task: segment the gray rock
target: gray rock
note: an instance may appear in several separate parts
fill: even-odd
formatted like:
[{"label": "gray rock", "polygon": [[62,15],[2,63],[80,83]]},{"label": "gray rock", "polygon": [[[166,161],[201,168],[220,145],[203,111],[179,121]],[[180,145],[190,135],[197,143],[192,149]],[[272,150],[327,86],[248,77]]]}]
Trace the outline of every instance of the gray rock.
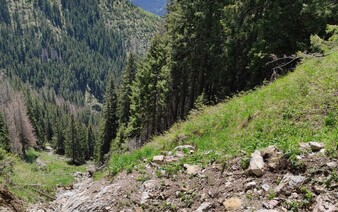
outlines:
[{"label": "gray rock", "polygon": [[192,165],[184,164],[184,166],[187,170],[187,174],[192,175],[196,175],[200,173],[201,173],[202,170],[201,167],[200,167],[196,165]]},{"label": "gray rock", "polygon": [[271,200],[265,203],[263,203],[263,206],[268,209],[274,209],[279,203],[279,201],[275,200]]},{"label": "gray rock", "polygon": [[268,191],[270,190],[270,186],[267,184],[263,184],[262,187],[263,190],[267,192]]},{"label": "gray rock", "polygon": [[250,162],[249,171],[255,175],[259,177],[263,175],[264,171],[264,162],[263,157],[262,157],[260,152],[259,151],[255,151],[255,152],[251,154],[251,158]]},{"label": "gray rock", "polygon": [[147,203],[149,198],[150,198],[150,196],[148,192],[143,192],[141,198],[141,205],[143,205]]},{"label": "gray rock", "polygon": [[262,157],[267,158],[268,158],[274,155],[274,153],[275,155],[277,150],[274,146],[270,146],[264,149],[260,150],[260,152],[262,156]]},{"label": "gray rock", "polygon": [[275,188],[275,192],[279,192],[287,185],[292,189],[298,187],[300,187],[302,184],[306,179],[305,177],[301,176],[295,176],[289,173],[285,175],[279,185]]},{"label": "gray rock", "polygon": [[203,202],[195,212],[205,212],[209,211],[212,206],[212,203],[208,202],[204,202],[204,204]]},{"label": "gray rock", "polygon": [[180,145],[182,146],[177,146],[175,149],[175,151],[183,151],[184,149],[191,150],[195,150],[195,148],[193,146],[189,145]]},{"label": "gray rock", "polygon": [[335,162],[330,162],[326,164],[329,168],[336,168],[337,167],[337,163]]},{"label": "gray rock", "polygon": [[318,151],[322,150],[324,147],[325,146],[321,143],[317,142],[309,142],[309,143],[311,150],[315,152]]},{"label": "gray rock", "polygon": [[253,181],[253,182],[246,183],[245,186],[245,190],[249,190],[255,188],[257,184],[257,183]]},{"label": "gray rock", "polygon": [[291,176],[289,182],[289,186],[294,187],[292,188],[299,187],[300,187],[305,180],[306,178],[303,176],[297,175],[299,176]]},{"label": "gray rock", "polygon": [[164,161],[164,156],[162,155],[157,155],[159,156],[154,156],[152,162],[158,164],[162,164]]}]

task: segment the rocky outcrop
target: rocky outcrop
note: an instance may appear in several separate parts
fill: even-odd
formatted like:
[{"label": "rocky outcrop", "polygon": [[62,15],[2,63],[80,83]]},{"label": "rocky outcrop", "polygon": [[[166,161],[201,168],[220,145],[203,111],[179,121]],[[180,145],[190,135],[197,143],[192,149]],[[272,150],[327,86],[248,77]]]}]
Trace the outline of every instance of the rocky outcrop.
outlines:
[{"label": "rocky outcrop", "polygon": [[8,189],[5,185],[1,185],[0,183],[0,211],[4,212],[17,211],[24,211],[24,206],[23,202],[15,197]]}]

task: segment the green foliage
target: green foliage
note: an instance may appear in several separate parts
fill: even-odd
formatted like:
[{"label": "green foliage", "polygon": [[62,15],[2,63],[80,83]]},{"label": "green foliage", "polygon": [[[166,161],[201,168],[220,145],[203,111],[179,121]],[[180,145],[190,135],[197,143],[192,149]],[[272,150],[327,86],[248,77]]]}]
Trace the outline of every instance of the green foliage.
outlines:
[{"label": "green foliage", "polygon": [[131,114],[130,121],[128,125],[128,133],[129,137],[136,138],[136,140],[141,140],[138,143],[142,144],[146,140],[152,135],[160,131],[165,128],[167,124],[165,123],[168,104],[169,82],[170,73],[166,64],[166,51],[167,43],[165,39],[158,36],[154,38],[152,45],[143,61],[138,66],[138,71],[136,75],[136,78],[132,86],[131,107],[130,105]]},{"label": "green foliage", "polygon": [[5,151],[10,151],[10,142],[8,128],[3,116],[1,112],[0,115],[0,149],[7,150]]},{"label": "green foliage", "polygon": [[[8,186],[11,191],[18,197],[27,203],[34,203],[46,201],[51,199],[46,199],[46,196],[41,195],[40,191],[51,196],[55,195],[56,188],[62,186],[71,186],[74,182],[73,172],[85,172],[86,168],[83,166],[73,166],[67,164],[65,158],[61,158],[57,155],[52,155],[48,153],[44,152],[39,152],[39,160],[45,164],[43,171],[41,171],[41,167],[35,163],[27,163],[17,158],[11,157],[7,158],[15,163],[8,171],[8,175],[7,177],[9,181],[5,182]],[[0,182],[4,182],[6,176],[0,174]]]},{"label": "green foliage", "polygon": [[29,163],[33,163],[39,156],[39,154],[32,148],[30,148],[26,151],[25,156],[25,160]]},{"label": "green foliage", "polygon": [[69,120],[68,130],[66,135],[65,146],[65,152],[67,157],[71,158],[71,163],[75,165],[80,165],[85,163],[86,149],[85,150],[86,145],[85,136],[83,127],[76,123],[73,116],[71,116]]},{"label": "green foliage", "polygon": [[117,97],[115,92],[114,79],[111,77],[109,81],[105,95],[105,101],[103,106],[103,110],[102,119],[100,125],[99,139],[95,147],[95,151],[96,161],[99,162],[103,163],[105,159],[104,160],[104,155],[110,152],[111,148],[111,143],[116,137],[118,128],[117,111]]},{"label": "green foliage", "polygon": [[134,51],[140,54],[144,54],[146,45],[148,41],[156,31],[159,23],[159,18],[146,13],[130,4],[127,0],[112,0],[102,1],[92,0],[84,2],[53,1],[49,0],[39,1],[27,1],[19,2],[12,0],[1,3],[0,11],[0,39],[1,45],[0,54],[3,59],[0,63],[8,76],[18,76],[22,81],[30,83],[33,87],[39,89],[46,87],[66,99],[83,105],[85,92],[88,86],[93,95],[101,101],[103,100],[103,95],[106,84],[105,80],[110,73],[120,74],[124,64],[126,51]]},{"label": "green foliage", "polygon": [[[337,73],[336,69],[338,62],[338,53],[334,52],[323,58],[307,58],[293,73],[271,84],[247,93],[238,95],[227,101],[216,106],[206,108],[198,114],[189,116],[187,121],[175,124],[169,131],[160,136],[155,137],[143,147],[132,152],[112,156],[109,164],[110,170],[117,172],[132,164],[137,164],[142,158],[150,158],[158,154],[162,151],[171,151],[178,145],[177,138],[184,134],[184,144],[190,144],[199,149],[194,153],[198,157],[191,156],[194,163],[202,161],[205,156],[205,151],[215,150],[216,151],[223,150],[221,154],[231,157],[237,156],[242,150],[249,154],[255,150],[271,145],[275,145],[285,153],[291,159],[300,153],[298,143],[316,140],[324,142],[327,148],[335,151],[337,138],[336,129],[325,125],[325,119],[328,113],[337,114],[337,106],[336,89],[338,89]],[[249,116],[253,117],[245,128],[241,128],[243,121]],[[215,157],[216,161],[220,161],[220,157]]]}]

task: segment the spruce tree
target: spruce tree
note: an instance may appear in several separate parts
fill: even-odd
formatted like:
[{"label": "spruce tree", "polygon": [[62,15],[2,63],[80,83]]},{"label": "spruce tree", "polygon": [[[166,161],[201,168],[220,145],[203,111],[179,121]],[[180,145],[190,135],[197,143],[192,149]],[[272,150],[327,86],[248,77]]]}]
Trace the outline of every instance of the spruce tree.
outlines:
[{"label": "spruce tree", "polygon": [[164,36],[163,38],[156,36],[145,58],[139,65],[135,80],[132,87],[131,112],[131,119],[128,128],[128,136],[136,139],[139,145],[156,133],[166,128],[167,126],[166,120],[168,101],[168,94],[170,90],[169,84],[170,80],[170,73],[167,64],[167,43]]},{"label": "spruce tree", "polygon": [[85,161],[85,151],[84,147],[85,139],[83,132],[83,130],[81,126],[75,122],[74,116],[71,116],[69,120],[68,130],[66,134],[65,148],[65,152],[67,157],[71,158],[71,160],[72,164],[76,165],[80,165],[84,163]]},{"label": "spruce tree", "polygon": [[106,90],[105,97],[105,102],[104,102],[102,118],[100,126],[99,138],[96,145],[95,144],[95,149],[96,161],[100,162],[104,162],[104,155],[108,153],[109,153],[111,145],[112,140],[115,139],[118,127],[117,112],[117,97],[115,92],[114,81],[112,77],[111,76]]},{"label": "spruce tree", "polygon": [[122,79],[119,91],[118,108],[119,123],[120,125],[124,125],[128,123],[129,122],[130,114],[130,109],[132,90],[132,84],[134,80],[137,67],[136,68],[136,64],[134,56],[131,52],[128,56],[127,61],[126,67],[122,75]]},{"label": "spruce tree", "polygon": [[9,152],[10,150],[10,144],[8,128],[2,113],[0,111],[0,148],[1,148]]},{"label": "spruce tree", "polygon": [[95,142],[95,138],[94,134],[91,123],[87,128],[86,140],[87,144],[86,153],[86,160],[90,160],[94,155]]}]

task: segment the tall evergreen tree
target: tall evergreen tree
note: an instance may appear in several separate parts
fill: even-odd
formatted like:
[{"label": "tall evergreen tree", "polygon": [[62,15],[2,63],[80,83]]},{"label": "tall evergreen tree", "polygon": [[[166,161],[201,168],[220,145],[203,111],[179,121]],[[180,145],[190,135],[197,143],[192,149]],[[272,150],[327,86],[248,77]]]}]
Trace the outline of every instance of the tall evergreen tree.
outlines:
[{"label": "tall evergreen tree", "polygon": [[84,149],[85,140],[82,127],[75,122],[74,116],[70,116],[69,121],[68,130],[66,134],[65,147],[65,152],[67,157],[71,158],[71,160],[72,164],[79,165],[84,163],[85,161],[85,147]]},{"label": "tall evergreen tree", "polygon": [[170,74],[169,69],[167,66],[167,41],[163,38],[156,36],[144,60],[139,65],[135,80],[132,87],[131,119],[128,128],[128,133],[129,137],[136,138],[139,146],[141,144],[151,136],[160,131],[168,127],[167,121],[168,121],[167,115],[168,97],[170,89],[169,85],[170,79]]},{"label": "tall evergreen tree", "polygon": [[100,127],[99,137],[97,142],[95,151],[96,159],[99,162],[104,162],[104,155],[108,153],[109,153],[111,145],[112,140],[115,139],[118,127],[117,108],[117,97],[115,92],[114,81],[114,80],[111,76],[106,90],[102,116]]},{"label": "tall evergreen tree", "polygon": [[0,148],[1,148],[9,152],[10,150],[10,142],[8,128],[2,113],[0,111]]},{"label": "tall evergreen tree", "polygon": [[136,72],[137,66],[136,68],[136,63],[134,55],[131,53],[128,55],[126,67],[122,75],[122,80],[120,86],[119,92],[118,107],[119,124],[121,125],[125,125],[129,122],[130,114],[130,109],[132,90],[132,84],[134,80]]},{"label": "tall evergreen tree", "polygon": [[91,123],[87,128],[86,140],[87,144],[86,155],[86,160],[90,160],[94,155],[95,142],[95,138],[94,134]]}]

